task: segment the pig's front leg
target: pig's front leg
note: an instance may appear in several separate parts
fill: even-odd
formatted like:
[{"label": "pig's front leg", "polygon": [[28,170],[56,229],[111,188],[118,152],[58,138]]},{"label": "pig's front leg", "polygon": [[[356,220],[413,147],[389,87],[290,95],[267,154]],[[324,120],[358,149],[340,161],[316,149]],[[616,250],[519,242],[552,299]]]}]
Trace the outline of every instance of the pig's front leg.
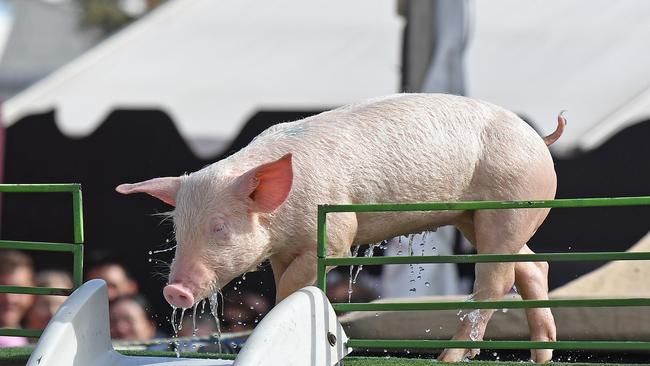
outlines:
[{"label": "pig's front leg", "polygon": [[[276,303],[303,287],[315,284],[317,273],[317,243],[313,241],[307,241],[307,245],[302,246],[302,250],[290,254],[286,253],[278,253],[270,258],[276,286]],[[328,225],[327,252],[329,257],[344,257],[349,255],[351,246],[357,233],[357,219],[355,213],[337,213],[328,217]],[[316,237],[316,228],[309,237]]]},{"label": "pig's front leg", "polygon": [[294,292],[306,286],[313,285],[316,280],[316,272],[317,258],[316,251],[309,249],[289,258],[272,257],[271,261],[276,287],[276,304],[290,295]]}]

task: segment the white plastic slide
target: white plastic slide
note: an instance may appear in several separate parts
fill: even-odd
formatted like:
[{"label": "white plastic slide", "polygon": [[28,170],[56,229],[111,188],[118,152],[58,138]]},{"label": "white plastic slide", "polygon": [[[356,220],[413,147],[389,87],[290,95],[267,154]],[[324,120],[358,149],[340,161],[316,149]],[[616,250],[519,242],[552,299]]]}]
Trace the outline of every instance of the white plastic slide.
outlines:
[{"label": "white plastic slide", "polygon": [[178,366],[182,365],[197,366],[229,365],[244,366],[283,365],[288,366],[333,366],[352,350],[344,345],[348,339],[331,305],[325,295],[316,287],[306,287],[293,294],[277,305],[258,325],[235,360],[170,358],[164,357],[124,356],[113,349],[109,335],[108,301],[106,283],[101,280],[91,280],[80,287],[68,298],[48,324],[26,366],[102,366],[115,365],[120,366],[153,365]]}]

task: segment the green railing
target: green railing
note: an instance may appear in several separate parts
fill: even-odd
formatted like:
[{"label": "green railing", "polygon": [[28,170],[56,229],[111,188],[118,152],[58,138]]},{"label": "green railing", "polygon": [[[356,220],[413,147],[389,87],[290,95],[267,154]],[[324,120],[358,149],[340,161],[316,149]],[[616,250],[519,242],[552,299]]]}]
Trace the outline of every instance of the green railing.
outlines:
[{"label": "green railing", "polygon": [[[320,289],[326,292],[326,270],[327,266],[348,265],[367,265],[433,263],[474,263],[497,262],[639,260],[650,260],[650,252],[606,252],[572,253],[510,254],[491,254],[436,256],[341,258],[327,258],[326,249],[327,213],[410,211],[434,211],[457,210],[552,208],[631,206],[650,206],[650,196],[640,197],[569,199],[523,201],[487,201],[385,204],[318,205],[318,217],[317,282]],[[562,341],[550,342],[528,341],[481,341],[435,340],[350,339],[346,344],[351,347],[366,348],[433,349],[454,348],[588,350],[650,350],[650,342],[628,341]],[[333,304],[335,311],[400,311],[423,310],[478,309],[574,307],[650,306],[650,298],[628,298],[624,299],[575,299],[464,301],[447,301],[427,303],[339,303]]]},{"label": "green railing", "polygon": [[[0,184],[0,192],[5,193],[72,193],[72,206],[74,239],[73,243],[64,243],[17,241],[0,240],[0,249],[15,249],[35,251],[45,251],[68,252],[73,254],[73,289],[60,288],[29,287],[0,285],[0,293],[28,294],[39,295],[69,295],[83,283],[83,244],[84,240],[83,227],[83,212],[81,188],[80,184]],[[43,331],[38,329],[22,329],[0,328],[0,336],[7,336],[39,337]]]}]

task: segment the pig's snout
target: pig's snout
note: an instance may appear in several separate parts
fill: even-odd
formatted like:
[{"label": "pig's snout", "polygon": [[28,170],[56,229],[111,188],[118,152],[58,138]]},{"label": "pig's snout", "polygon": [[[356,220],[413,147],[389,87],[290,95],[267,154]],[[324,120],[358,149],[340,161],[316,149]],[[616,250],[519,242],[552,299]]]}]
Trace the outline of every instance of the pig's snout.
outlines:
[{"label": "pig's snout", "polygon": [[181,284],[176,283],[174,284],[170,284],[164,287],[163,294],[165,298],[169,304],[178,308],[189,308],[193,306],[195,301],[194,297],[191,291]]}]

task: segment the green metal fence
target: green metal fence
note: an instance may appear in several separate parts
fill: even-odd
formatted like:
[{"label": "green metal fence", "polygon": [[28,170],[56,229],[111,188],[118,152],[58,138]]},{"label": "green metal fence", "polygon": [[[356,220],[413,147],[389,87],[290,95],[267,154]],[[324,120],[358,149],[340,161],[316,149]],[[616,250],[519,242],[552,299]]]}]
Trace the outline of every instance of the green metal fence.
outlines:
[{"label": "green metal fence", "polygon": [[[81,188],[80,184],[0,184],[0,192],[5,193],[70,193],[72,197],[72,209],[74,224],[73,228],[75,240],[71,243],[16,241],[0,240],[0,249],[15,249],[35,251],[45,251],[68,252],[73,254],[73,289],[59,288],[27,287],[0,285],[0,293],[28,294],[39,295],[69,295],[83,283],[83,212]],[[22,329],[0,328],[0,336],[9,336],[39,337],[43,331],[38,329]]]},{"label": "green metal fence", "polygon": [[[326,290],[326,270],[327,266],[348,265],[368,265],[434,263],[528,262],[535,261],[598,261],[621,260],[650,260],[650,252],[606,252],[572,253],[455,255],[447,256],[379,257],[327,258],[326,249],[326,229],[328,213],[409,211],[434,211],[457,210],[550,208],[601,207],[624,206],[650,206],[650,196],[642,197],[567,199],[523,201],[489,201],[383,204],[324,205],[318,206],[318,218],[317,281],[319,289]],[[366,348],[432,349],[451,348],[526,349],[590,350],[650,350],[650,341],[562,341],[550,342],[528,341],[489,341],[350,339],[347,344],[351,347]],[[424,303],[337,303],[332,305],[336,311],[400,311],[423,310],[478,309],[574,307],[650,306],[650,298],[628,298],[624,299],[566,299],[542,300],[449,301]]]}]

